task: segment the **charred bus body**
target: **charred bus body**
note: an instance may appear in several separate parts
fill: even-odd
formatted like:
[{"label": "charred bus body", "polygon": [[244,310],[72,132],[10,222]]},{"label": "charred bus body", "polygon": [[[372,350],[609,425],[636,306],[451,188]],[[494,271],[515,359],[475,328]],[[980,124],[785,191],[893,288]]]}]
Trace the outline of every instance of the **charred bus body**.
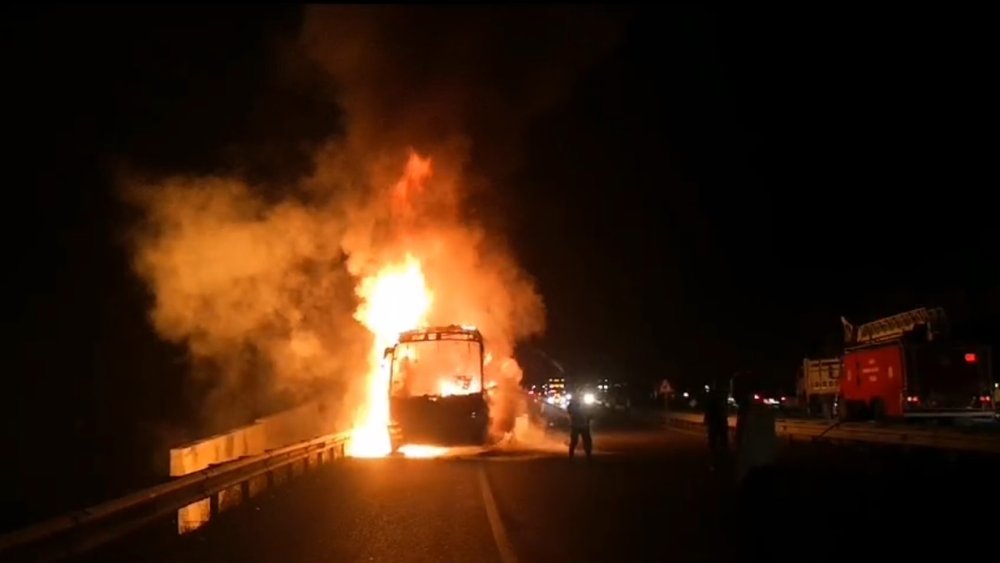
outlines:
[{"label": "charred bus body", "polygon": [[413,330],[402,333],[397,344],[385,350],[385,357],[389,364],[390,433],[394,452],[402,444],[422,443],[444,445],[483,444],[488,440],[489,413],[484,376],[484,347],[482,335],[476,328],[452,325]]}]

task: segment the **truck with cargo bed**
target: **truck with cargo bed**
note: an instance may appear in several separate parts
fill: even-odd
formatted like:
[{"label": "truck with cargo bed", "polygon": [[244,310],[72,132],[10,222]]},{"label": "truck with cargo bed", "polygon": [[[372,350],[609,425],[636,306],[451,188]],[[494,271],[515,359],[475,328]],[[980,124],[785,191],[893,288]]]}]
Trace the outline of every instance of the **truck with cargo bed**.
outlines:
[{"label": "truck with cargo bed", "polygon": [[831,418],[836,412],[837,400],[839,392],[842,367],[842,359],[838,357],[815,359],[805,358],[799,371],[797,383],[797,395],[799,408],[804,408],[809,415]]}]

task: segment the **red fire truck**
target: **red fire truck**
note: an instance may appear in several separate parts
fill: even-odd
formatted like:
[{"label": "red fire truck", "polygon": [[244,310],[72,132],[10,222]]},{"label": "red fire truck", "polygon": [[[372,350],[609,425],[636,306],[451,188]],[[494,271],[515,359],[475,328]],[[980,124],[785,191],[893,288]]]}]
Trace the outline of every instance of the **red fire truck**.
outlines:
[{"label": "red fire truck", "polygon": [[992,393],[991,350],[989,346],[958,342],[949,338],[946,318],[943,309],[920,308],[874,321],[855,327],[843,319],[846,343],[840,384],[839,415],[842,420],[877,419],[924,416],[929,417],[992,417],[994,410]]}]

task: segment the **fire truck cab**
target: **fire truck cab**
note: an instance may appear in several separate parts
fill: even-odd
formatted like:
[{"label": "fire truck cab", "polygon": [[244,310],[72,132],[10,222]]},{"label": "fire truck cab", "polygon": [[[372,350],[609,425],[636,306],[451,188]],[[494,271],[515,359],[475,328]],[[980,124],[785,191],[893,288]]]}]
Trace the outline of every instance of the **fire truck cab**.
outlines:
[{"label": "fire truck cab", "polygon": [[993,399],[988,392],[992,386],[989,362],[991,351],[989,346],[967,344],[951,340],[947,334],[946,318],[942,309],[921,308],[854,327],[844,321],[846,343],[840,387],[840,418],[844,420],[920,417],[993,416]]}]

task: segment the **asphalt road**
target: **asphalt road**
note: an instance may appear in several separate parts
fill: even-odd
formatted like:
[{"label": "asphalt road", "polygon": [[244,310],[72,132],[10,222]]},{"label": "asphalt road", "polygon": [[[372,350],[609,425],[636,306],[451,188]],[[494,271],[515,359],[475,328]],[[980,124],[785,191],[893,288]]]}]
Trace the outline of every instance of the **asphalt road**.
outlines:
[{"label": "asphalt road", "polygon": [[346,460],[322,467],[222,515],[198,532],[156,541],[139,536],[91,555],[90,561],[323,563],[327,562],[561,562],[838,560],[849,554],[864,559],[884,552],[899,556],[940,548],[967,556],[995,555],[996,465],[941,456],[887,454],[873,450],[797,447],[783,450],[778,466],[737,487],[724,471],[709,471],[703,438],[671,430],[605,427],[595,434],[597,454],[592,462],[567,459],[558,440],[546,447],[458,455],[434,459]]}]

